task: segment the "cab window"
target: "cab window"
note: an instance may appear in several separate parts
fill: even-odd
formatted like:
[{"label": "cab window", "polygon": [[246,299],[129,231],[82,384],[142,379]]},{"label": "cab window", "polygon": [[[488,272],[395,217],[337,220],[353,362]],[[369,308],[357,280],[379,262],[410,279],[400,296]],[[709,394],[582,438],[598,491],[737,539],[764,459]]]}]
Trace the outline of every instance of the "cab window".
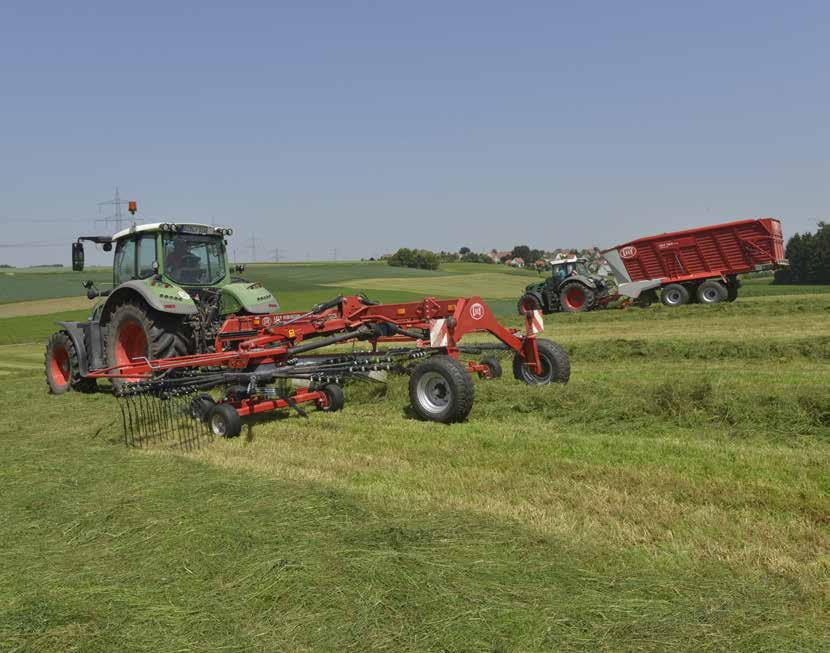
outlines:
[{"label": "cab window", "polygon": [[115,276],[114,281],[116,285],[120,284],[135,278],[136,250],[136,242],[132,239],[125,239],[118,242],[116,249],[114,264]]},{"label": "cab window", "polygon": [[156,263],[156,234],[145,234],[138,240],[138,278],[144,279],[154,274],[154,263]]}]

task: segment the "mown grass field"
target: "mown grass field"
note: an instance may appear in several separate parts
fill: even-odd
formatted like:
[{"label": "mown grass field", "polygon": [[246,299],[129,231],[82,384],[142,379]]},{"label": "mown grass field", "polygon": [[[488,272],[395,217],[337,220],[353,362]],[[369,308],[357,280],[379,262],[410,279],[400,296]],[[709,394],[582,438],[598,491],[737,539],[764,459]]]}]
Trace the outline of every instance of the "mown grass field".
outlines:
[{"label": "mown grass field", "polygon": [[[830,288],[771,287],[764,279],[747,282],[737,303],[726,306],[640,309],[547,317],[545,335],[564,344],[573,358],[572,381],[566,386],[527,388],[511,378],[477,383],[475,407],[468,423],[446,427],[416,421],[408,417],[405,379],[393,379],[385,390],[350,385],[345,412],[258,421],[238,439],[213,442],[193,455],[166,448],[136,451],[122,446],[115,402],[108,394],[47,396],[42,376],[42,343],[53,315],[0,318],[0,404],[4,458],[0,471],[0,650],[256,650],[525,651],[600,650],[823,651],[830,641]],[[329,266],[254,266],[247,275],[267,283],[287,308],[299,308],[352,288],[386,300],[410,298],[397,268]],[[482,266],[456,267],[411,275],[421,291],[431,277],[488,297],[490,284],[478,288]],[[350,279],[372,280],[373,289],[349,286]],[[512,300],[495,304],[509,322]]]}]

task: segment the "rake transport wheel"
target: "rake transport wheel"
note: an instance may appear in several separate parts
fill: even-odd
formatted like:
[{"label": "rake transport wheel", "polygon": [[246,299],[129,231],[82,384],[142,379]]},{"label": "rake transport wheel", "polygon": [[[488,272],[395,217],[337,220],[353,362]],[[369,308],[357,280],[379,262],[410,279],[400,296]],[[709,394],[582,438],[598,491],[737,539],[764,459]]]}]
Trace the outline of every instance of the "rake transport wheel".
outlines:
[{"label": "rake transport wheel", "polygon": [[341,386],[333,383],[328,383],[318,389],[325,394],[325,398],[317,401],[317,405],[320,410],[326,412],[336,412],[343,409],[345,402],[344,392]]},{"label": "rake transport wheel", "polygon": [[542,368],[540,375],[532,372],[517,353],[514,357],[513,364],[513,372],[515,378],[529,385],[546,385],[553,382],[560,383],[567,383],[570,376],[570,364],[567,352],[558,344],[546,339],[537,339],[536,343]]},{"label": "rake transport wheel", "polygon": [[479,376],[486,379],[493,380],[501,377],[503,373],[502,367],[500,361],[496,358],[492,357],[488,357],[481,360],[479,364],[486,366],[489,372],[486,376],[480,373]]},{"label": "rake transport wheel", "polygon": [[212,434],[218,437],[222,437],[229,438],[238,436],[241,431],[241,419],[235,408],[229,404],[220,403],[213,406],[210,410],[207,416],[207,423]]},{"label": "rake transport wheel", "polygon": [[53,394],[62,394],[70,390],[85,392],[92,392],[96,387],[96,381],[92,379],[85,379],[80,376],[78,354],[70,337],[64,330],[52,334],[48,340],[45,355],[45,372],[46,380],[49,390]]},{"label": "rake transport wheel", "polygon": [[209,412],[217,403],[209,393],[200,393],[198,396],[191,400],[190,407],[190,414],[192,418],[199,421],[206,422]]},{"label": "rake transport wheel", "polygon": [[542,303],[537,295],[530,293],[526,293],[519,298],[517,305],[517,310],[520,315],[524,315],[535,310],[542,310]]},{"label": "rake transport wheel", "polygon": [[474,384],[464,364],[449,356],[437,355],[422,362],[415,367],[409,382],[409,395],[413,410],[421,419],[443,423],[461,422],[466,419],[472,409],[474,397]]},{"label": "rake transport wheel", "polygon": [[582,312],[591,310],[594,306],[595,302],[595,295],[593,291],[582,283],[578,281],[567,282],[561,287],[559,292],[561,309],[566,312]]},{"label": "rake transport wheel", "polygon": [[690,297],[688,289],[684,286],[680,284],[669,284],[662,289],[661,296],[661,302],[668,307],[676,307],[689,303]]},{"label": "rake transport wheel", "polygon": [[697,290],[697,298],[699,303],[708,305],[715,304],[728,300],[728,290],[721,282],[714,280],[708,280],[701,284]]},{"label": "rake transport wheel", "polygon": [[[188,353],[187,342],[180,331],[175,317],[160,313],[147,306],[142,300],[127,300],[113,310],[104,329],[104,349],[108,367],[127,364],[136,359],[147,358],[152,360],[184,355]],[[141,380],[137,378],[112,379],[113,391],[120,392],[128,384]]]}]

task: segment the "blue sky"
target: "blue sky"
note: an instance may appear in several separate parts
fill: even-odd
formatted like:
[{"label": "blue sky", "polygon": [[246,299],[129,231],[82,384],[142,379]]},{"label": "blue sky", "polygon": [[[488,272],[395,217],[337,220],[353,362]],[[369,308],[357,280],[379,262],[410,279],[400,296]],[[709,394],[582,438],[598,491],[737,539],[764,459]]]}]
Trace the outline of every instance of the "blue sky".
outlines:
[{"label": "blue sky", "polygon": [[608,245],[656,232],[746,217],[781,216],[786,234],[814,229],[816,220],[827,218],[830,151],[830,2],[299,2],[295,3],[7,2],[0,4],[0,263],[68,262],[69,243],[77,233],[93,231],[97,202],[108,199],[117,185],[125,197],[138,200],[144,219],[215,220],[235,227],[240,259],[251,256],[244,243],[252,233],[259,237],[258,256],[279,247],[283,258],[293,259],[373,256],[405,245],[440,249],[509,247],[520,242],[539,247]]}]

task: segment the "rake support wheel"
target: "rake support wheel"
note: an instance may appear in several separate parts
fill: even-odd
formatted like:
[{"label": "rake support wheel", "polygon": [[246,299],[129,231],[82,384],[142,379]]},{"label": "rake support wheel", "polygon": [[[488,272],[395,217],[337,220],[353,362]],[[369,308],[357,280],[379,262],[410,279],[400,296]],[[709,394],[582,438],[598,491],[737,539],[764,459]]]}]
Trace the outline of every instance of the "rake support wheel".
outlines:
[{"label": "rake support wheel", "polygon": [[425,420],[443,423],[451,423],[464,421],[472,410],[474,398],[474,384],[464,364],[449,356],[437,355],[426,360],[415,367],[409,382],[409,393],[412,407],[417,416]]},{"label": "rake support wheel", "polygon": [[213,435],[220,437],[230,438],[238,436],[241,431],[241,419],[235,408],[229,404],[221,403],[213,406],[207,416],[207,423]]},{"label": "rake support wheel", "polygon": [[537,339],[536,343],[542,367],[540,375],[533,372],[517,353],[514,357],[513,364],[514,377],[519,380],[529,385],[546,385],[552,383],[568,383],[570,375],[570,364],[568,354],[561,345],[546,339]]}]

